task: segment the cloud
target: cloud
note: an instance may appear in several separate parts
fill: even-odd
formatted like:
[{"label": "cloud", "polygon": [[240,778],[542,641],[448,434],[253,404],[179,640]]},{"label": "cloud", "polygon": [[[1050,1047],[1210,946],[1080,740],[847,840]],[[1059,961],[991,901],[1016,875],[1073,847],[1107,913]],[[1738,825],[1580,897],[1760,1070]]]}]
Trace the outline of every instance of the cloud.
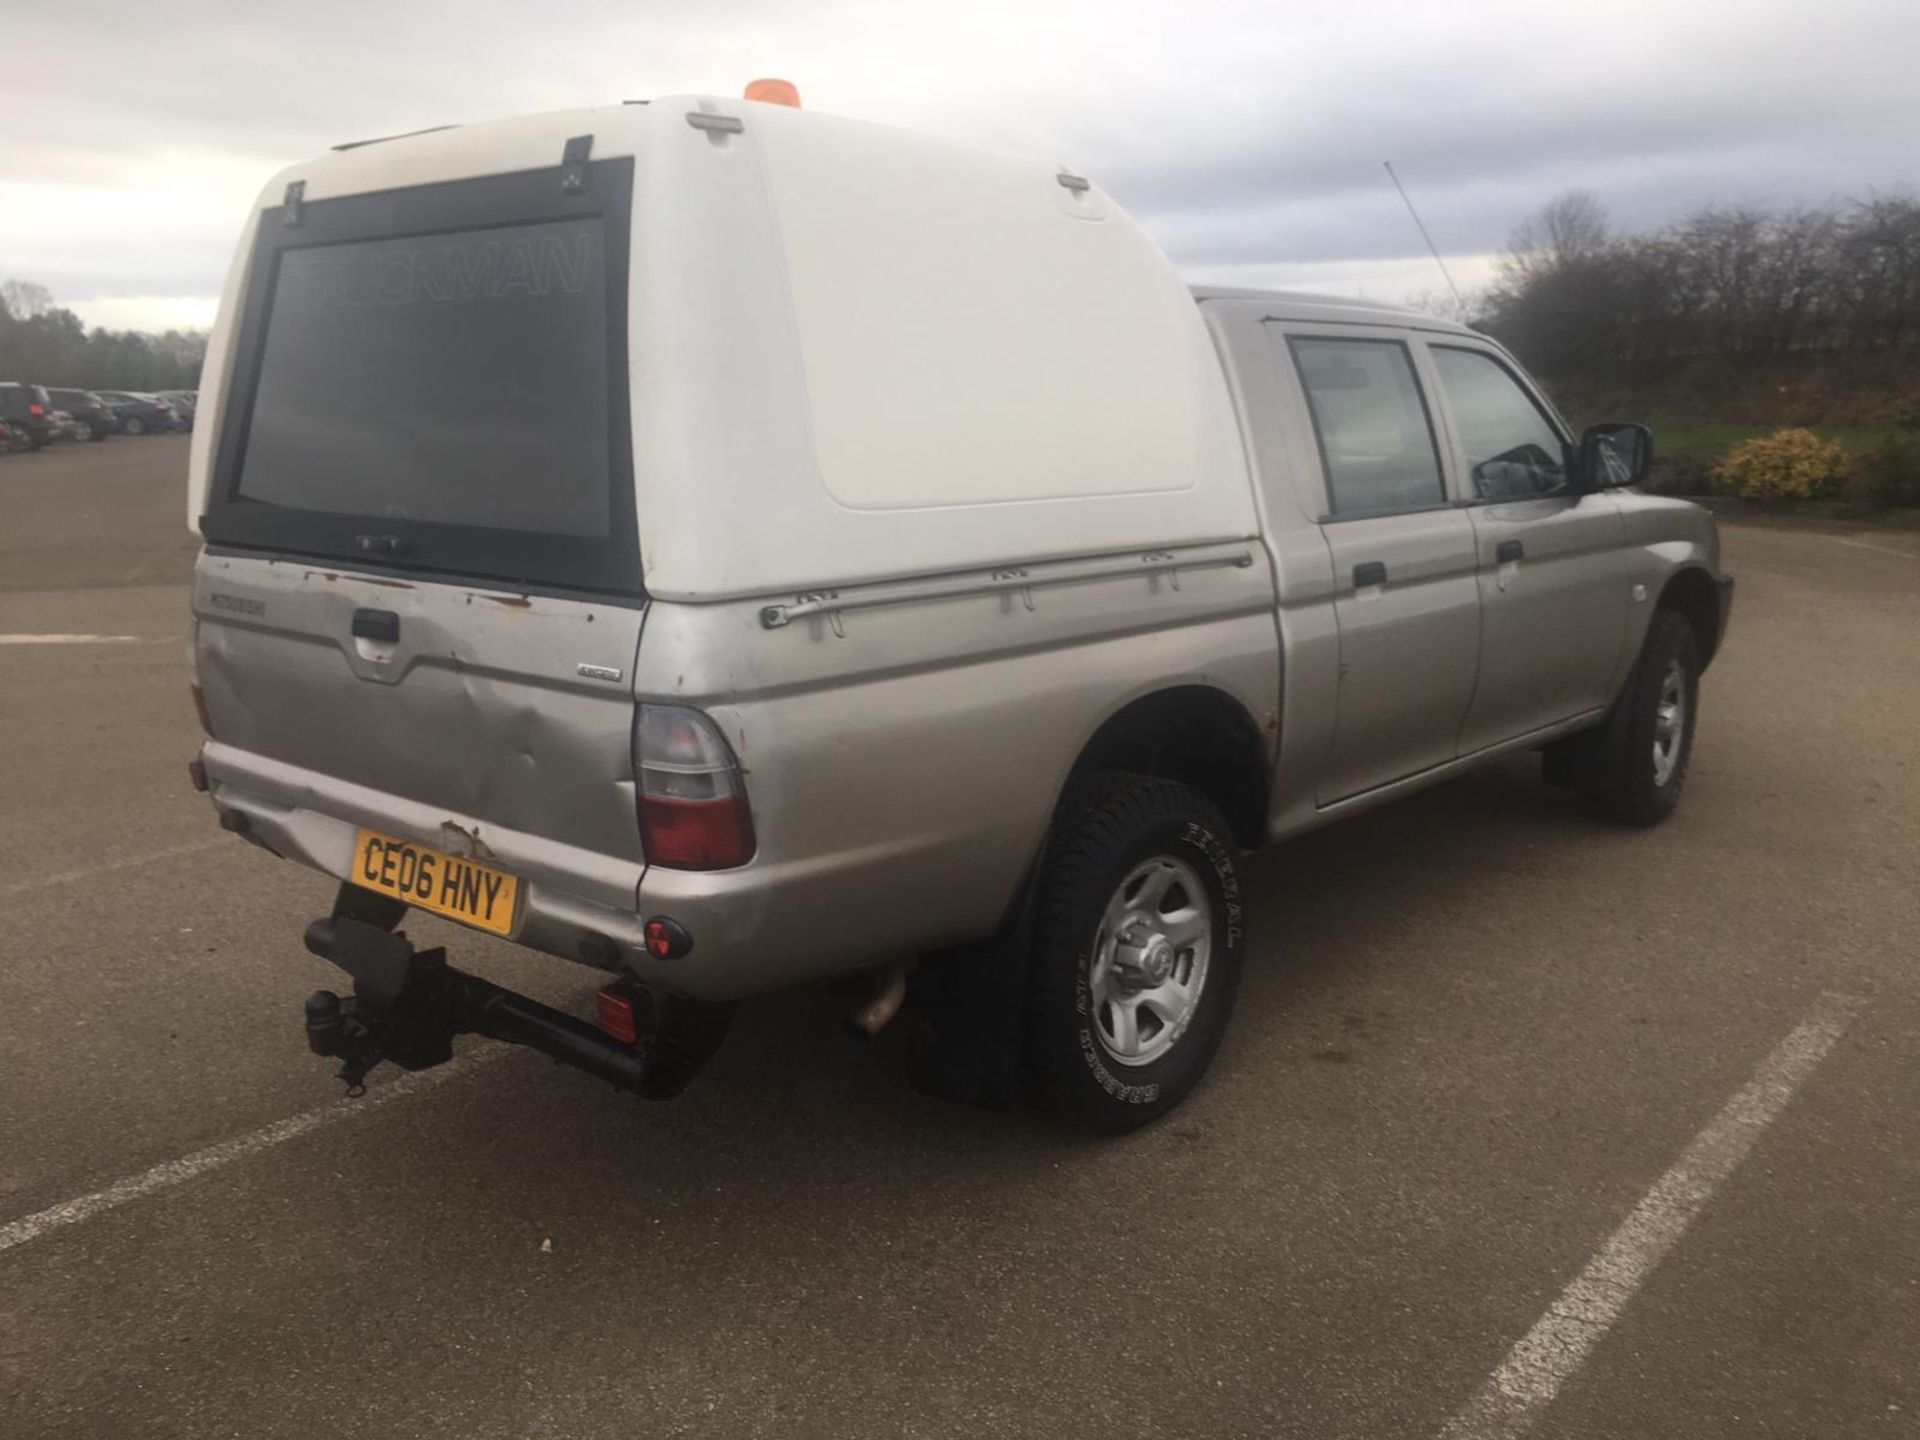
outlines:
[{"label": "cloud", "polygon": [[1214,0],[1153,4],[987,0],[940,8],[881,0],[736,0],[723,7],[677,0],[615,8],[579,0],[525,6],[490,0],[233,5],[182,0],[156,25],[150,8],[107,3],[90,10],[88,26],[141,39],[76,55],[70,34],[48,25],[7,26],[8,81],[0,97],[0,271],[42,281],[67,301],[163,301],[214,294],[253,192],[274,169],[341,141],[520,112],[691,90],[730,93],[761,73],[797,80],[809,106],[1048,156],[1098,177],[1192,273],[1255,273],[1302,284],[1359,265],[1378,278],[1432,266],[1379,164],[1393,159],[1441,248],[1462,262],[1497,251],[1517,220],[1566,187],[1593,190],[1625,226],[1654,226],[1706,202],[1811,203],[1919,182],[1920,91],[1909,75],[1916,26],[1910,0],[1564,0],[1490,0],[1468,5],[1386,0],[1350,7]]}]

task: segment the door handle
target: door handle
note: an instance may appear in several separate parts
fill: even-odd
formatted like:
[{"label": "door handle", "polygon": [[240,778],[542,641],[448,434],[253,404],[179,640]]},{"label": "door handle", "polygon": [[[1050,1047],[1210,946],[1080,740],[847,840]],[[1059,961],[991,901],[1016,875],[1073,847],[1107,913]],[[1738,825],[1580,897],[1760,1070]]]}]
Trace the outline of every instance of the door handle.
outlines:
[{"label": "door handle", "polygon": [[398,614],[391,611],[367,608],[359,608],[354,611],[351,624],[351,635],[356,638],[392,644],[399,642],[400,626]]},{"label": "door handle", "polygon": [[1524,552],[1523,543],[1515,538],[1498,542],[1496,547],[1495,556],[1497,563],[1503,563],[1518,561],[1523,557]]},{"label": "door handle", "polygon": [[1385,562],[1377,561],[1369,561],[1355,564],[1352,573],[1355,589],[1384,584],[1387,578],[1387,568]]}]

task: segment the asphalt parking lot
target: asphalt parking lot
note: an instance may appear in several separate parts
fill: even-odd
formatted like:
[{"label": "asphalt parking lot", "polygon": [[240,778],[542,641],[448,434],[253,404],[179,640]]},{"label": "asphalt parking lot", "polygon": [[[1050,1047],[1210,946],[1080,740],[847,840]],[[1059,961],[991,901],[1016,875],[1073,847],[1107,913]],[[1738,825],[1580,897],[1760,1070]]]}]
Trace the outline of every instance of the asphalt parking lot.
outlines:
[{"label": "asphalt parking lot", "polygon": [[[838,1035],[843,1000],[808,993],[749,1006],[718,1062],[681,1102],[652,1107],[529,1054],[479,1046],[424,1085],[378,1073],[370,1101],[350,1102],[302,1041],[300,999],[336,975],[298,942],[332,887],[221,833],[184,772],[198,739],[185,682],[184,437],[161,437],[0,458],[0,1174],[0,1437],[389,1437],[1168,1435],[1419,1437],[1537,1436],[1846,1437],[1920,1434],[1920,535],[1730,526],[1725,554],[1741,585],[1729,646],[1707,677],[1693,772],[1680,815],[1653,833],[1598,826],[1516,760],[1254,859],[1250,967],[1234,1029],[1209,1084],[1169,1122],[1117,1143],[1067,1139],[1035,1115],[954,1109],[906,1088],[899,1033],[862,1049]],[[593,978],[451,927],[416,926],[487,976],[584,1008]]]}]

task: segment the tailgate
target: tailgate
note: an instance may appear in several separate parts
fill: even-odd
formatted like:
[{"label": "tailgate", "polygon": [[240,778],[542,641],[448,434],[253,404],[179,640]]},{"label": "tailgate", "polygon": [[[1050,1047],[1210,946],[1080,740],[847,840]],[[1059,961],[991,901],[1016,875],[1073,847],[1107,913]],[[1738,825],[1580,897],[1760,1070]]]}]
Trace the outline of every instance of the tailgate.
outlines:
[{"label": "tailgate", "polygon": [[[197,566],[193,608],[198,672],[216,745],[445,813],[445,825],[482,832],[495,826],[620,862],[610,874],[642,864],[633,795],[631,678],[644,614],[637,604],[538,596],[436,581],[388,579],[293,560],[202,554]],[[414,837],[430,844],[468,849],[451,831]],[[316,792],[300,801],[322,811],[351,810]]]}]

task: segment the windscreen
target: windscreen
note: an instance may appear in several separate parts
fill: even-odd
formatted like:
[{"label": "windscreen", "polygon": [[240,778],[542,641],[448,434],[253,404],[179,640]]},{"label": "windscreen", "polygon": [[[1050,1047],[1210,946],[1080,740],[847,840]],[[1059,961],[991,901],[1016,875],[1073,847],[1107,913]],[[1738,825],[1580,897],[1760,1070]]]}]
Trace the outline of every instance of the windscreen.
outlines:
[{"label": "windscreen", "polygon": [[299,511],[592,540],[610,534],[606,246],[602,219],[595,217],[286,249],[278,256],[252,408],[235,492],[240,499]]}]

